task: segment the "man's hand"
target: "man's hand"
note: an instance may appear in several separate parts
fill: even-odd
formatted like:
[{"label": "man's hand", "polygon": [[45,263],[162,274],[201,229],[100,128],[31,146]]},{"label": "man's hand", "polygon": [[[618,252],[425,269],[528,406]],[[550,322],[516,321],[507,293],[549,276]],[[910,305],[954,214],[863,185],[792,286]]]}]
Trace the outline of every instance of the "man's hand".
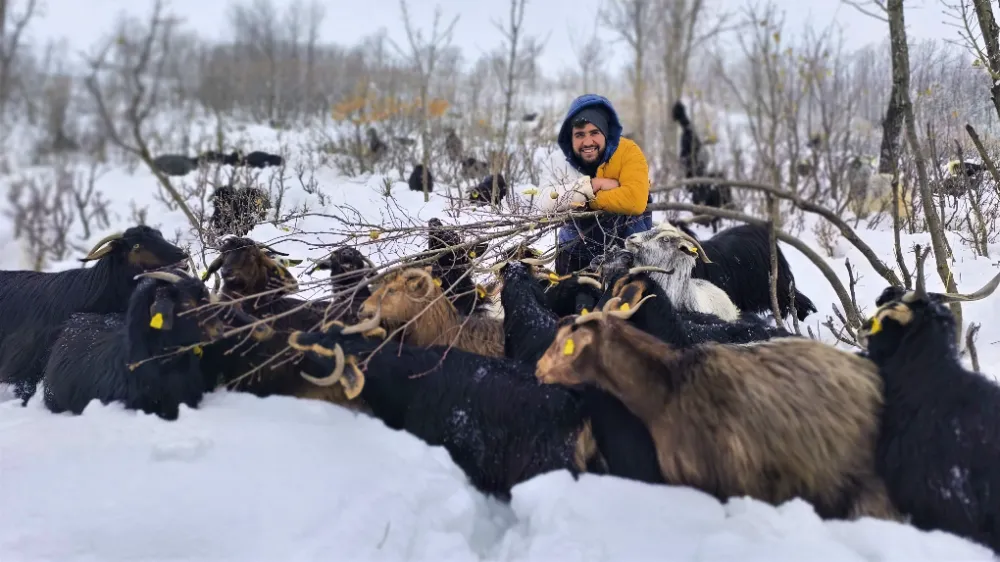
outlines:
[{"label": "man's hand", "polygon": [[591,183],[592,187],[595,194],[602,190],[605,190],[617,188],[620,186],[619,182],[617,180],[608,178],[592,178]]}]

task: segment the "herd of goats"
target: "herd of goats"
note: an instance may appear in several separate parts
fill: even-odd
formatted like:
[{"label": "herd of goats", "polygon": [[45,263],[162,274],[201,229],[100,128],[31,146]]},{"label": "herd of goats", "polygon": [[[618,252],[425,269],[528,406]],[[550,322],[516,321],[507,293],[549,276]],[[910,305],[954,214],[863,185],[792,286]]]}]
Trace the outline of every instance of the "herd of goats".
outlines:
[{"label": "herd of goats", "polygon": [[[1000,550],[1000,453],[1000,387],[963,367],[956,349],[956,325],[946,303],[983,299],[998,288],[1000,275],[971,295],[928,293],[924,286],[922,251],[914,290],[889,286],[876,301],[877,310],[859,331],[863,351],[853,352],[781,329],[764,316],[771,310],[768,231],[755,225],[735,226],[701,241],[679,220],[633,236],[579,272],[561,277],[546,268],[553,258],[523,245],[502,249],[463,242],[460,231],[431,218],[427,245],[435,261],[380,268],[353,247],[340,247],[306,273],[328,269],[333,292],[328,299],[302,300],[286,254],[245,237],[223,237],[219,255],[200,279],[188,272],[189,255],[149,226],[135,226],[102,239],[82,261],[94,265],[58,272],[0,271],[0,377],[25,404],[41,386],[43,403],[51,412],[80,414],[94,399],[175,420],[182,404],[197,409],[204,394],[222,387],[259,396],[284,395],[329,402],[373,417],[446,450],[476,488],[506,502],[514,485],[551,470],[605,474],[651,483],[691,486],[720,499],[747,495],[776,505],[801,496],[824,518],[874,517],[909,522],[920,529],[942,529]],[[778,248],[779,314],[803,319],[818,310],[795,286],[789,265]],[[480,257],[497,249],[499,262],[486,268]],[[204,282],[218,273],[222,287],[211,292]],[[473,273],[492,275],[490,282],[477,285]]]}]

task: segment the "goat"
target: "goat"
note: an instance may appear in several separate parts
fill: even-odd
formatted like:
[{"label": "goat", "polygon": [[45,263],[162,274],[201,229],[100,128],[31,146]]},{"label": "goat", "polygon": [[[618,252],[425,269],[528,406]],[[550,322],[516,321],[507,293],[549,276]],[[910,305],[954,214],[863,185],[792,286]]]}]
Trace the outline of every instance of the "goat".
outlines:
[{"label": "goat", "polygon": [[[421,348],[409,345],[385,345],[380,341],[371,341],[358,334],[374,330],[380,322],[377,315],[362,324],[348,327],[333,322],[324,333],[292,333],[288,344],[325,368],[329,375],[319,379],[303,373],[303,378],[321,386],[343,385],[349,397],[360,396],[370,405],[372,412],[390,428],[406,431],[433,446],[443,446],[477,489],[508,502],[512,486],[549,471],[565,469],[576,475],[588,469],[600,470],[600,457],[595,450],[589,424],[576,399],[566,390],[541,386],[533,379],[533,364],[501,358],[486,357],[457,349],[439,347]],[[360,361],[366,365],[364,373],[357,367]]]},{"label": "goat", "polygon": [[1000,554],[1000,508],[996,500],[996,490],[1000,489],[1000,477],[995,469],[1000,465],[1000,427],[996,412],[1000,406],[1000,387],[985,377],[962,366],[956,347],[956,321],[946,304],[980,300],[992,294],[1000,284],[1000,274],[971,295],[926,292],[922,262],[926,255],[918,252],[917,277],[914,291],[890,288],[883,292],[879,309],[862,325],[858,341],[878,367],[884,386],[885,399],[875,467],[886,482],[891,499],[918,529],[947,531],[987,546]]},{"label": "goat", "polygon": [[[711,261],[696,263],[691,277],[705,280],[722,289],[741,311],[764,314],[772,311],[770,295],[770,249],[769,232],[765,227],[754,225],[740,225],[722,231],[708,240],[700,241],[705,255]],[[809,298],[796,288],[793,297],[791,292],[795,279],[780,246],[776,244],[778,273],[777,284],[777,294],[779,313],[785,319],[792,311],[793,303],[797,318],[801,321],[818,310]],[[680,223],[675,226],[695,237]],[[668,228],[665,224],[660,228]]]},{"label": "goat", "polygon": [[363,303],[359,312],[359,318],[380,317],[385,329],[391,331],[401,329],[403,341],[414,346],[444,346],[453,345],[457,348],[487,356],[498,357],[503,356],[503,324],[499,320],[475,314],[463,317],[444,295],[438,280],[431,275],[432,267],[399,269],[386,275],[371,296]]},{"label": "goat", "polygon": [[182,155],[170,154],[157,156],[153,161],[154,166],[163,173],[169,176],[185,176],[199,166],[199,159]]},{"label": "goat", "polygon": [[364,271],[369,270],[373,271],[377,268],[374,263],[355,248],[347,246],[334,250],[328,258],[315,263],[306,273],[310,274],[316,271],[329,270],[334,294],[334,299],[338,301],[337,294],[343,294],[341,304],[332,308],[329,314],[335,318],[340,318],[347,323],[353,323],[358,320],[357,315],[362,303],[371,295],[370,289],[366,283],[359,283],[365,278]]},{"label": "goat", "polygon": [[242,161],[245,166],[256,168],[264,168],[269,166],[280,167],[284,164],[284,159],[279,155],[272,154],[262,151],[253,151],[246,155]]},{"label": "goat", "polygon": [[204,347],[203,364],[212,366],[206,374],[206,388],[211,389],[223,385],[258,396],[283,395],[323,400],[354,409],[364,409],[364,403],[348,401],[340,387],[321,388],[307,383],[298,375],[304,367],[300,356],[289,351],[284,340],[291,331],[316,329],[321,326],[325,318],[337,318],[350,315],[344,308],[324,301],[308,302],[288,295],[297,289],[297,284],[289,271],[272,256],[276,251],[267,246],[245,238],[229,238],[223,244],[219,255],[205,272],[205,279],[218,270],[223,280],[222,297],[236,302],[250,313],[264,321],[267,326],[285,337],[249,342],[237,335]]},{"label": "goat", "polygon": [[388,152],[388,147],[379,137],[378,133],[373,127],[369,127],[366,131],[367,139],[367,145],[370,157],[373,162],[377,162],[383,158]]},{"label": "goat", "polygon": [[674,307],[683,310],[713,314],[725,321],[736,321],[740,316],[740,311],[726,293],[719,287],[704,279],[692,278],[692,272],[699,257],[704,263],[711,263],[697,239],[667,223],[656,228],[629,236],[625,241],[625,248],[634,255],[636,263],[645,266],[654,266],[659,269],[650,273],[651,278],[660,285]]},{"label": "goat", "polygon": [[137,285],[134,275],[168,266],[188,267],[184,262],[189,256],[185,251],[164,239],[160,231],[141,224],[102,238],[80,262],[96,262],[93,268],[79,268],[56,272],[17,271],[0,271],[0,355],[0,381],[14,386],[15,395],[26,404],[40,381],[50,343],[55,336],[51,330],[77,312],[102,313],[124,312],[130,295]]},{"label": "goat", "polygon": [[654,441],[663,478],[668,484],[693,486],[723,501],[729,497],[747,495],[776,505],[798,496],[810,502],[822,518],[835,518],[868,516],[899,519],[881,481],[875,474],[873,454],[882,399],[876,366],[866,359],[807,338],[782,338],[746,345],[704,344],[681,350],[623,321],[640,306],[617,310],[620,301],[612,299],[601,312],[587,314],[562,327],[537,366],[536,376],[542,383],[569,386],[594,385],[614,395],[647,426]]},{"label": "goat", "polygon": [[457,134],[454,128],[448,128],[445,143],[445,151],[448,157],[454,162],[458,162],[462,159],[463,149],[463,144],[461,139]]},{"label": "goat", "polygon": [[[420,192],[424,191],[425,183],[426,182],[426,192],[433,192],[433,178],[431,173],[421,164],[416,164],[408,179],[408,185],[410,190]],[[425,170],[426,172],[426,181],[424,178]]]},{"label": "goat", "polygon": [[468,315],[481,310],[487,292],[481,287],[477,287],[469,273],[471,264],[470,260],[482,255],[488,250],[488,242],[483,242],[468,248],[458,248],[464,244],[458,228],[446,228],[440,219],[434,217],[428,220],[428,252],[438,252],[436,261],[432,265],[432,274],[441,281],[442,289],[460,314]]},{"label": "goat", "polygon": [[468,195],[471,202],[478,204],[485,204],[498,205],[507,195],[507,184],[502,174],[496,174],[497,188],[497,196],[494,200],[493,193],[493,187],[494,175],[487,175],[479,184],[469,190]]},{"label": "goat", "polygon": [[214,208],[211,218],[211,225],[218,235],[231,234],[237,236],[245,236],[258,222],[267,219],[267,210],[271,208],[271,203],[267,192],[259,188],[253,187],[236,188],[232,186],[219,186],[213,192],[211,199]]},{"label": "goat", "polygon": [[[710,177],[723,178],[721,172],[708,173],[707,168],[708,155],[701,140],[693,128],[683,103],[678,101],[673,105],[672,119],[682,127],[679,156],[681,165],[684,170],[685,178]],[[688,191],[692,198],[693,203],[699,205],[706,205],[718,208],[725,208],[731,205],[733,200],[730,187],[705,183],[687,186]],[[717,232],[721,217],[712,217],[710,222],[713,232]]]},{"label": "goat", "polygon": [[460,162],[460,172],[462,176],[467,179],[477,179],[482,178],[490,173],[489,165],[485,162],[478,160],[473,157],[468,157]]},{"label": "goat", "polygon": [[[105,404],[121,401],[125,408],[156,415],[166,420],[177,420],[180,403],[192,408],[198,407],[204,392],[199,343],[221,335],[226,327],[219,315],[196,310],[213,302],[208,289],[197,279],[176,270],[142,273],[136,276],[143,279],[129,299],[127,312],[104,314],[84,313],[71,315],[62,326],[44,369],[44,404],[53,413],[69,412],[79,415],[94,398]],[[257,321],[231,306],[226,316],[245,326]],[[262,338],[270,335],[265,327],[255,330]]]}]

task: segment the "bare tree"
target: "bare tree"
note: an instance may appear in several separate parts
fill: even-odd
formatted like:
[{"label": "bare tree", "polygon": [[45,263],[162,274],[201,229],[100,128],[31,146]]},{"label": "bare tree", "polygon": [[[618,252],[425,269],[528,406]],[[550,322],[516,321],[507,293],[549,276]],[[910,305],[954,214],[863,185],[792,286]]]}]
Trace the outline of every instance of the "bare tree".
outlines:
[{"label": "bare tree", "polygon": [[[92,72],[84,81],[111,142],[141,160],[155,176],[163,189],[186,216],[194,229],[200,234],[203,230],[200,222],[190,209],[182,196],[153,162],[153,158],[146,139],[148,121],[158,108],[162,91],[165,65],[169,59],[176,19],[163,14],[162,0],[156,0],[143,36],[138,37],[130,36],[126,31],[135,28],[132,22],[121,21],[118,35],[108,42],[98,54],[88,60]],[[127,132],[119,132],[118,125],[123,119]],[[117,108],[121,105],[126,106],[120,116]],[[123,99],[108,92],[124,94]],[[101,77],[107,75],[103,87]]]},{"label": "bare tree", "polygon": [[648,44],[658,22],[654,18],[654,0],[612,0],[602,14],[602,19],[610,21],[612,27],[628,45],[632,52],[632,64],[628,72],[632,93],[635,115],[633,138],[640,146],[644,145],[646,129],[646,69]]},{"label": "bare tree", "polygon": [[18,54],[22,46],[23,34],[31,20],[36,15],[37,0],[27,0],[24,8],[20,14],[15,14],[11,8],[11,0],[0,0],[0,120],[4,117],[7,103],[13,91],[12,77]]},{"label": "bare tree", "polygon": [[455,16],[447,26],[441,27],[442,9],[436,6],[430,39],[425,39],[419,30],[415,30],[410,17],[406,0],[400,0],[400,5],[410,50],[408,54],[394,42],[392,43],[402,56],[406,57],[418,77],[419,107],[423,173],[422,183],[424,190],[424,201],[430,201],[428,192],[432,144],[430,126],[430,95],[432,83],[441,50],[449,45],[459,16]]},{"label": "bare tree", "polygon": [[595,75],[600,73],[606,63],[607,55],[607,47],[597,34],[597,26],[595,22],[594,30],[589,39],[579,44],[574,38],[574,34],[570,31],[570,37],[577,63],[580,67],[582,91],[587,92],[593,91],[592,85],[594,84]]}]

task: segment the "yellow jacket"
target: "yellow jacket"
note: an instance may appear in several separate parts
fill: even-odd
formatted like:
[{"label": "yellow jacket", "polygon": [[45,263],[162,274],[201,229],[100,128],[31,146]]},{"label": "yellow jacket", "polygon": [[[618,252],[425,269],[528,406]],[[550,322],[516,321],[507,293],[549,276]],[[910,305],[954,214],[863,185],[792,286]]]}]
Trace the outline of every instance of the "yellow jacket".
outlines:
[{"label": "yellow jacket", "polygon": [[607,178],[618,180],[619,188],[599,190],[589,204],[591,210],[601,210],[616,214],[636,216],[645,213],[650,191],[649,167],[640,147],[633,141],[622,137],[615,151],[607,162],[598,167],[595,178]]}]

